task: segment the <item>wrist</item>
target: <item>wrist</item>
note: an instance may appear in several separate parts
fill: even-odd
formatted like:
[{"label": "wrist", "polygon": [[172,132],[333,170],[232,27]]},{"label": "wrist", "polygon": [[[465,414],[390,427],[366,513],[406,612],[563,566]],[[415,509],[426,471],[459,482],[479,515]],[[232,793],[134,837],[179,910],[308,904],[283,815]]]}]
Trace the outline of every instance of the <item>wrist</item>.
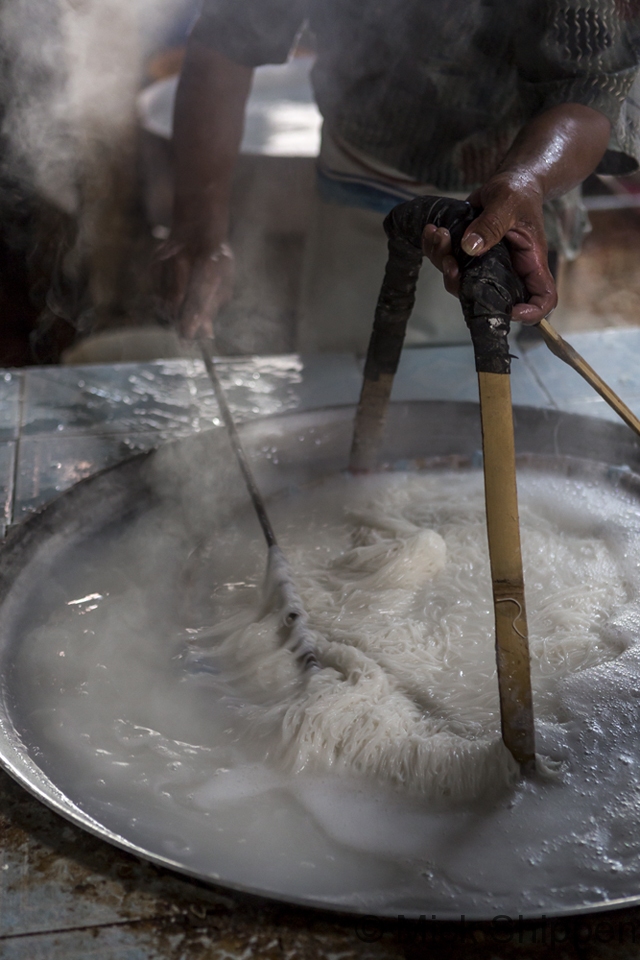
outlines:
[{"label": "wrist", "polygon": [[596,167],[608,146],[610,131],[610,121],[597,110],[580,104],[568,103],[549,108],[529,121],[519,132],[497,171],[497,176],[505,176],[513,187],[543,201],[562,195],[582,182]]},{"label": "wrist", "polygon": [[219,224],[208,220],[203,221],[188,217],[174,216],[170,235],[173,242],[179,245],[181,249],[193,259],[213,257],[221,253],[223,254],[230,253],[227,224],[225,223]]},{"label": "wrist", "polygon": [[173,237],[180,240],[184,247],[195,254],[205,255],[213,253],[228,241],[230,216],[228,200],[209,197],[203,191],[196,194],[182,195],[178,193],[174,201],[171,232]]},{"label": "wrist", "polygon": [[504,195],[511,195],[519,200],[526,199],[541,205],[546,198],[546,185],[543,178],[528,166],[515,165],[506,165],[498,170],[485,184],[482,189],[483,193],[488,190],[493,194],[500,193]]}]

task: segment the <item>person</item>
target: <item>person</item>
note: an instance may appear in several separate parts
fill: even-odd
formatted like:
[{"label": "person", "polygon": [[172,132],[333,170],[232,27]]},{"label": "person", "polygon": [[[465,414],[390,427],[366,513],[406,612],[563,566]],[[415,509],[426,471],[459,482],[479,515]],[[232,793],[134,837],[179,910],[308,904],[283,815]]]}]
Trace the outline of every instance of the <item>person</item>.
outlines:
[{"label": "person", "polygon": [[[557,294],[548,259],[547,233],[557,251],[576,242],[583,226],[575,190],[593,171],[621,174],[637,169],[639,120],[632,91],[640,60],[640,4],[635,0],[347,0],[207,0],[190,38],[177,96],[174,121],[175,195],[172,231],[161,253],[169,296],[184,336],[211,335],[214,318],[233,291],[233,256],[228,242],[231,183],[242,136],[244,110],[256,65],[285,62],[306,19],[315,38],[317,57],[311,78],[324,125],[318,169],[319,198],[308,244],[298,344],[307,349],[366,349],[384,262],[383,214],[402,198],[436,192],[469,198],[482,211],[466,231],[461,246],[470,255],[480,255],[504,237],[510,246],[513,264],[527,286],[528,302],[515,305],[513,319],[532,325],[555,309]],[[458,271],[447,232],[427,226],[423,240],[426,257],[443,274],[446,291],[457,293]],[[378,246],[373,272],[367,272],[366,239],[375,233]]]}]

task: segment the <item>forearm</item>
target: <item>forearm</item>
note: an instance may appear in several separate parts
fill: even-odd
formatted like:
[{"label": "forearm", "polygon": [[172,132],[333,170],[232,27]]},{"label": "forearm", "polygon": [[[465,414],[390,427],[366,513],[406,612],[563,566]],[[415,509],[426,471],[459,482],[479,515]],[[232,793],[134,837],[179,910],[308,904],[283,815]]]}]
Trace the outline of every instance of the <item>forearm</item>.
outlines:
[{"label": "forearm", "polygon": [[206,253],[215,249],[228,238],[229,212],[233,173],[243,134],[245,107],[252,81],[252,69],[232,62],[221,54],[195,41],[190,41],[176,97],[173,142],[175,189],[172,236],[186,245],[194,253]]},{"label": "forearm", "polygon": [[[571,103],[547,110],[524,126],[493,176],[468,199],[481,211],[462,236],[461,246],[467,254],[476,256],[484,253],[504,237],[508,242],[514,267],[525,283],[528,293],[528,302],[516,305],[512,314],[515,319],[535,324],[557,304],[557,293],[548,265],[543,212],[543,201],[562,195],[583,181],[596,167],[607,147],[610,133],[610,122],[604,115],[591,108]],[[424,239],[425,252],[443,272],[447,289],[454,293],[458,290],[459,269],[451,253],[450,239],[446,231],[426,228]]]},{"label": "forearm", "polygon": [[537,116],[523,127],[494,176],[507,179],[515,189],[538,192],[543,200],[554,198],[567,192],[583,181],[595,170],[609,144],[610,122],[602,113],[584,105],[571,103],[555,107]]}]

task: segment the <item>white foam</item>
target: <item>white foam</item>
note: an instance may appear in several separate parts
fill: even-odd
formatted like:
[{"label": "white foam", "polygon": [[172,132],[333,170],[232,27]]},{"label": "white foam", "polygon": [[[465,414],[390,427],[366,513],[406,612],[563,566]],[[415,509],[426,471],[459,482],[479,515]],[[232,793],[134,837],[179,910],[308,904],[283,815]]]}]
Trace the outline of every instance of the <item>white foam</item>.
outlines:
[{"label": "white foam", "polygon": [[[276,693],[277,705],[254,715],[254,722],[268,724],[282,736],[284,760],[290,770],[336,771],[374,776],[435,800],[469,800],[514,782],[517,770],[500,737],[489,570],[482,493],[476,477],[393,475],[354,484],[344,477],[313,491],[313,507],[303,497],[287,509],[288,549],[311,627],[317,631],[319,657],[325,668],[302,688],[295,684],[295,667],[280,648],[273,621],[267,616],[215,643],[213,651],[229,669],[246,671],[246,680]],[[620,637],[602,633],[602,624],[627,597],[621,572],[603,531],[594,532],[594,520],[586,510],[559,511],[556,491],[521,512],[528,596],[532,598],[530,624],[537,714],[540,719],[554,718],[553,694],[559,679],[614,656],[621,651]],[[319,536],[332,543],[330,550],[314,551]]]}]

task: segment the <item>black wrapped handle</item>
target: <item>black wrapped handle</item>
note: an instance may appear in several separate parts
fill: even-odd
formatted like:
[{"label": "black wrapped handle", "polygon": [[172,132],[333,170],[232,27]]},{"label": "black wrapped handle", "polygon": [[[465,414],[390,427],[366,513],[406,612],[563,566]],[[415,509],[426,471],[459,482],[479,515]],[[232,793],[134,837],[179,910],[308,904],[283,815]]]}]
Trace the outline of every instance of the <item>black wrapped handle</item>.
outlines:
[{"label": "black wrapped handle", "polygon": [[467,202],[444,197],[425,196],[401,204],[394,208],[384,221],[384,228],[389,240],[389,255],[383,283],[378,300],[365,368],[365,379],[377,381],[382,374],[394,375],[397,369],[407,326],[415,301],[415,291],[422,259],[422,234],[427,224],[446,228],[450,233],[453,253],[460,267],[460,302],[472,338],[478,371],[508,374],[510,370],[510,357],[507,337],[512,306],[526,298],[524,285],[512,267],[509,251],[503,240],[482,256],[472,257],[463,252],[460,245],[465,230],[479,213]]}]

